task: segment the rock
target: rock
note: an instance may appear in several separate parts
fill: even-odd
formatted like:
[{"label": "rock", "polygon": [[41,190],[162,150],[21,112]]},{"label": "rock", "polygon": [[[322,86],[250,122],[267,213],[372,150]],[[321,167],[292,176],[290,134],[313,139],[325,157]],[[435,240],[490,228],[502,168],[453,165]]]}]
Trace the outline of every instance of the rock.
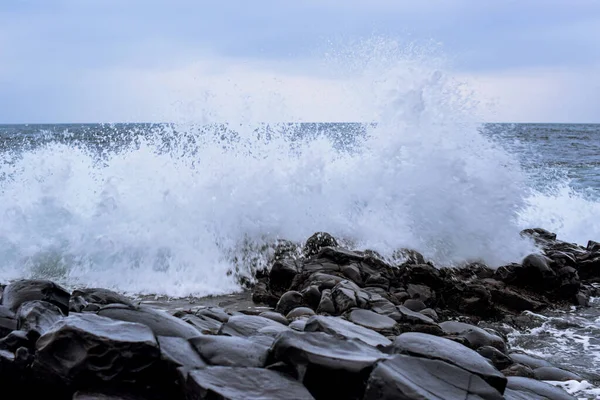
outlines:
[{"label": "rock", "polygon": [[269,353],[269,347],[245,338],[225,336],[212,336],[207,335],[189,339],[189,341],[204,360],[211,365],[229,366],[246,367],[264,367]]},{"label": "rock", "polygon": [[418,312],[415,312],[403,306],[398,306],[396,311],[398,311],[396,315],[391,316],[398,321],[406,322],[416,324],[435,325],[435,322],[430,318]]},{"label": "rock", "polygon": [[335,310],[337,314],[341,314],[350,309],[357,307],[357,302],[355,292],[350,288],[342,286],[343,282],[335,286],[331,293],[333,301],[335,305]]},{"label": "rock", "polygon": [[230,316],[224,309],[216,307],[204,307],[206,308],[201,308],[196,311],[195,315],[199,317],[206,317],[224,323],[229,320]]},{"label": "rock", "polygon": [[485,346],[491,346],[496,348],[506,354],[506,344],[502,338],[476,326],[456,321],[446,321],[439,324],[439,325],[447,335],[457,335],[466,339],[469,343],[472,349],[476,349]]},{"label": "rock", "polygon": [[69,307],[70,293],[53,282],[45,280],[21,280],[9,284],[5,289],[2,298],[2,304],[10,309],[15,313],[21,305],[27,301],[40,300],[53,304],[59,308],[64,315],[68,315]]},{"label": "rock", "polygon": [[275,328],[277,332],[288,329],[285,325],[267,318],[258,316],[240,315],[236,315],[229,318],[228,322],[223,325],[219,333],[221,335],[244,337],[248,337],[259,334],[262,328],[269,327]]},{"label": "rock", "polygon": [[317,285],[311,285],[304,289],[301,293],[303,297],[304,301],[311,309],[316,310],[319,305],[321,297],[321,292]]},{"label": "rock", "polygon": [[427,308],[418,312],[430,318],[435,322],[437,322],[439,318],[438,315],[435,310],[434,310],[430,308]]},{"label": "rock", "polygon": [[173,370],[180,367],[191,368],[201,368],[206,366],[206,364],[188,341],[185,338],[177,337],[157,336],[157,340],[160,348],[161,359]]},{"label": "rock", "polygon": [[290,331],[279,334],[271,349],[273,361],[283,362],[296,367],[300,379],[316,399],[342,399],[361,398],[370,370],[377,361],[389,357],[378,350],[360,340],[337,337],[321,332],[300,332]]},{"label": "rock", "polygon": [[503,370],[507,368],[514,363],[511,358],[494,347],[490,346],[484,346],[477,349],[478,353],[487,359],[490,360],[493,365],[499,370]]},{"label": "rock", "polygon": [[410,265],[425,264],[425,260],[422,254],[414,250],[410,249],[401,249],[396,251],[392,254],[392,258],[397,260],[404,264]]},{"label": "rock", "polygon": [[525,229],[521,231],[521,235],[524,236],[528,236],[535,239],[541,239],[545,241],[555,241],[557,237],[556,233],[553,233],[541,228],[532,228],[528,229]]},{"label": "rock", "polygon": [[164,312],[145,306],[141,306],[133,308],[116,304],[106,306],[98,311],[98,315],[110,318],[116,320],[139,323],[147,326],[158,336],[172,336],[181,337],[187,339],[193,337],[198,336],[199,331],[189,324]]},{"label": "rock", "polygon": [[270,307],[274,307],[279,299],[279,297],[271,292],[268,286],[267,279],[263,278],[258,280],[255,284],[252,290],[252,301],[257,304],[266,304],[270,306]]},{"label": "rock", "polygon": [[493,302],[497,303],[517,312],[520,312],[528,310],[538,310],[544,307],[544,304],[515,291],[507,287],[503,289],[490,289],[490,294],[491,292]]},{"label": "rock", "polygon": [[506,400],[575,400],[575,398],[562,389],[544,382],[537,381],[533,379],[521,377],[509,377],[506,390],[504,394]]},{"label": "rock", "polygon": [[427,307],[423,301],[414,299],[409,299],[404,302],[403,306],[408,309],[412,311],[418,312],[422,310],[427,308]]},{"label": "rock", "polygon": [[287,326],[289,323],[288,319],[286,319],[286,317],[280,313],[272,311],[267,311],[259,314],[259,316],[273,320]]},{"label": "rock", "polygon": [[322,291],[321,298],[317,309],[317,313],[322,314],[326,314],[335,315],[335,305],[334,305],[330,289],[326,289]]},{"label": "rock", "polygon": [[524,258],[521,264],[513,264],[509,266],[499,268],[496,272],[495,277],[507,283],[522,287],[529,287],[539,291],[552,288],[555,284],[556,274],[550,266],[551,260],[540,254],[531,254]]},{"label": "rock", "polygon": [[303,332],[305,328],[307,319],[309,318],[301,318],[293,321],[289,324],[289,328],[294,329],[292,330]]},{"label": "rock", "polygon": [[230,400],[287,399],[308,400],[313,398],[306,388],[300,383],[276,371],[258,368],[248,368],[215,366],[190,371],[188,377],[185,389],[187,393],[187,397],[191,399],[217,399]]},{"label": "rock", "polygon": [[286,316],[287,320],[291,321],[298,318],[309,317],[315,315],[315,312],[311,309],[307,307],[299,307],[290,311]]},{"label": "rock", "polygon": [[356,309],[350,312],[348,319],[353,323],[375,331],[381,331],[392,330],[396,325],[396,321],[391,318],[390,317],[378,314],[370,310]]},{"label": "rock", "polygon": [[308,286],[317,286],[322,293],[326,289],[333,289],[336,285],[345,280],[345,279],[337,276],[323,273],[319,272],[315,272],[309,276],[308,281]]},{"label": "rock", "polygon": [[281,260],[276,262],[275,262],[271,268],[269,275],[269,284],[272,290],[282,293],[289,289],[295,277],[299,273],[299,269],[297,263],[293,260]]},{"label": "rock", "polygon": [[85,307],[89,304],[84,298],[80,296],[77,296],[73,297],[73,295],[70,299],[69,304],[69,311],[72,312],[76,312],[78,313],[83,311]]},{"label": "rock", "polygon": [[219,331],[223,323],[219,321],[209,317],[202,315],[186,314],[180,317],[181,320],[193,326],[199,333],[206,334],[218,334]]},{"label": "rock", "polygon": [[352,264],[348,265],[342,265],[341,268],[342,274],[348,279],[354,282],[358,285],[360,286],[364,285],[360,269],[358,268],[357,264]]},{"label": "rock", "polygon": [[395,298],[398,303],[396,304],[401,304],[403,303],[410,298],[410,295],[405,291],[398,291],[393,293],[394,298]]},{"label": "rock", "polygon": [[549,381],[566,381],[571,380],[582,381],[583,378],[569,371],[554,367],[545,366],[533,369],[534,378],[538,380]]},{"label": "rock", "polygon": [[440,360],[458,367],[477,375],[501,393],[503,393],[506,385],[506,378],[496,369],[488,363],[488,361],[476,352],[466,347],[451,340],[431,335],[414,332],[400,334],[393,343],[392,352],[399,354],[407,354],[413,356]]},{"label": "rock", "polygon": [[59,381],[70,385],[83,379],[101,382],[108,381],[114,382],[135,380],[140,381],[144,371],[160,358],[160,351],[152,331],[146,325],[118,321],[92,314],[75,314],[59,321],[36,342],[36,359],[33,365],[34,373],[38,376],[49,374]]},{"label": "rock", "polygon": [[390,288],[390,283],[388,279],[380,274],[371,274],[373,275],[369,275],[364,284],[369,287],[378,287],[383,289],[386,291]]},{"label": "rock", "polygon": [[531,369],[535,369],[543,367],[553,367],[553,365],[547,361],[527,354],[519,352],[511,352],[510,355],[511,359],[516,363],[519,363],[527,366],[531,368]]},{"label": "rock", "polygon": [[2,338],[9,334],[14,330],[16,330],[18,325],[15,313],[7,307],[0,305],[0,338]]},{"label": "rock", "polygon": [[529,367],[523,364],[518,363],[514,363],[501,371],[506,377],[512,376],[516,376],[529,378],[533,378],[534,376],[533,370]]},{"label": "rock", "polygon": [[23,303],[20,307],[17,313],[18,326],[19,330],[25,331],[30,340],[34,342],[54,325],[58,321],[63,318],[63,314],[59,308],[53,304],[43,301],[35,300]]},{"label": "rock", "polygon": [[427,286],[433,289],[438,289],[443,285],[443,281],[440,274],[440,271],[434,267],[428,264],[418,264],[416,265],[409,265],[405,267],[404,277],[407,283],[420,284]]},{"label": "rock", "polygon": [[107,289],[99,288],[87,288],[85,289],[79,289],[72,292],[72,297],[79,297],[83,298],[86,302],[96,304],[102,305],[117,304],[123,304],[128,306],[133,307],[134,305],[132,301],[126,297],[113,291]]},{"label": "rock", "polygon": [[324,232],[317,232],[310,237],[306,242],[303,249],[303,252],[306,257],[309,257],[318,254],[321,249],[325,247],[339,247],[337,240],[333,236],[328,233]]},{"label": "rock", "polygon": [[72,400],[145,400],[140,397],[133,395],[119,393],[105,392],[101,392],[77,391],[73,396]]},{"label": "rock", "polygon": [[349,339],[357,339],[372,346],[387,346],[391,344],[391,341],[382,335],[376,332],[361,326],[352,323],[338,317],[314,316],[307,320],[304,330],[306,332],[324,332],[333,335]]},{"label": "rock", "polygon": [[83,312],[94,312],[94,313],[98,311],[102,308],[100,305],[91,303],[91,304],[86,305],[82,311]]},{"label": "rock", "polygon": [[296,291],[288,291],[282,295],[277,304],[274,310],[284,315],[285,315],[295,308],[300,307],[304,305],[304,301],[303,297],[301,293]]},{"label": "rock", "polygon": [[0,350],[7,350],[12,352],[16,351],[19,347],[23,347],[32,348],[34,343],[30,339],[25,331],[15,330],[10,333],[6,336],[0,340]]},{"label": "rock", "polygon": [[[407,291],[411,298],[414,299],[419,300],[426,304],[430,306],[434,305],[436,300],[436,296],[435,292],[428,287],[429,286],[414,284],[409,284],[407,287]],[[419,310],[413,310],[416,311],[421,311]]]},{"label": "rock", "polygon": [[561,298],[569,299],[576,295],[581,287],[581,283],[576,269],[572,267],[562,267],[558,272],[559,286],[557,292]]},{"label": "rock", "polygon": [[379,362],[371,374],[367,386],[363,400],[421,399],[480,399],[499,400],[503,399],[502,394],[478,376],[454,365],[442,361],[401,355],[396,355],[389,359]]}]

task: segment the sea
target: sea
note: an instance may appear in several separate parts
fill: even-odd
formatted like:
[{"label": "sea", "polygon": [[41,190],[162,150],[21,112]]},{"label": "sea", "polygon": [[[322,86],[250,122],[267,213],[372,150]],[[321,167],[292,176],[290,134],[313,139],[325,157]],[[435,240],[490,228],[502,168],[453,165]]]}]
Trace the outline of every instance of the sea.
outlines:
[{"label": "sea", "polygon": [[[268,264],[274,243],[284,238],[300,244],[315,231],[329,231],[350,247],[374,249],[385,255],[400,247],[415,248],[440,266],[478,259],[492,266],[517,261],[534,249],[518,235],[522,228],[541,227],[556,232],[560,239],[585,245],[589,239],[600,240],[600,124],[485,124],[409,121],[392,118],[382,123],[270,123],[34,124],[0,125],[0,282],[21,278],[50,278],[68,287],[99,286],[134,295],[152,294],[176,297],[219,295],[241,290],[238,278]],[[600,300],[594,298],[591,309],[556,310],[538,316],[539,327],[510,334],[512,344],[586,376],[586,381],[562,384],[580,398],[600,398],[597,375],[600,371]]]}]

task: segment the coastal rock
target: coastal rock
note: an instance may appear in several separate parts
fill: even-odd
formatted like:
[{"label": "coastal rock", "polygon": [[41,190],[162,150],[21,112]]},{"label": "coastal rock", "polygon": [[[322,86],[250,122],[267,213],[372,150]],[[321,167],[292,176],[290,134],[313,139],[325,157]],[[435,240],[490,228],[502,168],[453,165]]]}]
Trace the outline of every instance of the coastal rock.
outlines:
[{"label": "coastal rock", "polygon": [[417,264],[415,265],[408,265],[404,267],[404,271],[402,275],[406,283],[419,284],[427,286],[435,290],[439,288],[444,284],[439,270],[431,265],[427,264]]},{"label": "coastal rock", "polygon": [[473,374],[477,375],[501,393],[503,393],[506,385],[506,378],[484,358],[476,352],[466,347],[451,340],[431,335],[414,332],[404,333],[397,337],[393,344],[392,349],[394,353],[433,359],[440,360],[458,367]]},{"label": "coastal rock", "polygon": [[140,323],[149,327],[156,336],[172,336],[181,337],[187,339],[193,337],[198,336],[199,331],[189,324],[164,312],[145,306],[141,306],[132,308],[118,304],[105,306],[96,313],[101,316],[121,321]]},{"label": "coastal rock", "polygon": [[303,297],[301,293],[296,291],[288,291],[281,296],[274,310],[284,315],[285,315],[295,308],[300,307],[304,305],[304,301]]},{"label": "coastal rock", "polygon": [[466,338],[472,349],[477,349],[484,346],[492,346],[504,353],[506,353],[506,344],[502,338],[483,329],[476,326],[456,321],[446,321],[439,324],[446,335],[455,335]]},{"label": "coastal rock", "polygon": [[509,367],[514,362],[511,358],[494,347],[490,346],[483,346],[477,349],[477,351],[480,355],[491,361],[492,364],[499,370],[503,370]]},{"label": "coastal rock", "polygon": [[549,381],[564,381],[573,380],[582,381],[583,378],[569,371],[564,370],[556,367],[545,366],[533,369],[534,378],[538,380]]},{"label": "coastal rock", "polygon": [[89,303],[97,304],[101,305],[116,304],[123,304],[128,306],[133,307],[134,305],[132,301],[126,297],[113,291],[107,289],[99,288],[87,288],[83,289],[79,289],[72,292],[72,297],[80,297]]},{"label": "coastal rock", "polygon": [[267,311],[259,314],[260,318],[261,317],[267,318],[280,323],[284,325],[289,325],[289,321],[288,320],[285,316],[278,312],[271,311]]},{"label": "coastal rock", "polygon": [[220,329],[223,324],[222,322],[203,315],[185,314],[179,318],[183,321],[189,324],[195,328],[199,333],[206,334],[218,334]]},{"label": "coastal rock", "polygon": [[206,364],[188,341],[180,337],[157,336],[157,340],[160,348],[160,357],[162,361],[168,365],[170,369],[174,370],[179,367],[192,368],[201,368],[206,366]]},{"label": "coastal rock", "polygon": [[506,389],[504,395],[506,400],[571,400],[575,400],[575,398],[562,389],[544,382],[537,381],[533,379],[521,377],[509,377]]},{"label": "coastal rock", "polygon": [[378,314],[370,310],[356,309],[350,312],[348,319],[355,324],[356,324],[375,331],[388,331],[393,329],[396,325],[396,321],[391,318],[390,317]]},{"label": "coastal rock", "polygon": [[[434,306],[436,299],[436,295],[434,291],[430,288],[428,286],[415,284],[409,284],[407,287],[407,291],[411,298],[421,301],[428,306]],[[416,311],[421,311],[419,310],[413,310]]]},{"label": "coastal rock", "polygon": [[307,319],[309,318],[301,318],[293,321],[289,324],[289,328],[294,330],[296,331],[303,332],[305,328]]},{"label": "coastal rock", "polygon": [[337,240],[333,236],[328,233],[324,232],[317,232],[308,238],[303,248],[303,252],[306,257],[309,257],[318,254],[321,249],[325,247],[339,247]]},{"label": "coastal rock", "polygon": [[533,371],[530,367],[520,363],[515,363],[501,371],[506,377],[513,376],[531,378],[535,377]]},{"label": "coastal rock", "polygon": [[523,293],[519,293],[507,287],[499,290],[494,288],[490,290],[493,302],[494,302],[506,307],[511,310],[518,312],[529,310],[534,311],[543,308],[545,304],[527,296]]},{"label": "coastal rock", "polygon": [[447,363],[440,360],[419,358],[402,355],[395,355],[389,359],[379,362],[371,374],[365,391],[364,400],[426,399],[462,399],[473,398],[495,400],[503,399],[501,393],[478,376],[462,368]]},{"label": "coastal rock", "polygon": [[2,304],[10,309],[15,313],[21,305],[27,301],[40,300],[53,304],[59,308],[64,315],[68,315],[69,307],[70,293],[58,285],[50,281],[44,280],[21,280],[9,284],[4,290],[2,298]]},{"label": "coastal rock", "polygon": [[34,344],[27,335],[27,332],[18,330],[14,330],[6,336],[0,340],[0,350],[7,350],[12,352],[16,351],[19,347],[24,347],[32,349]]},{"label": "coastal rock", "polygon": [[345,281],[335,286],[331,293],[335,306],[335,310],[337,314],[341,314],[350,309],[357,307],[357,302],[355,292],[350,288],[343,284]]},{"label": "coastal rock", "polygon": [[400,322],[407,322],[415,324],[435,325],[435,322],[430,318],[418,312],[415,312],[403,306],[397,306],[397,313],[391,315],[392,318]]},{"label": "coastal rock", "polygon": [[439,318],[439,317],[435,310],[434,310],[430,308],[426,308],[428,309],[421,310],[420,313],[430,318],[434,321],[437,322]]},{"label": "coastal rock", "polygon": [[404,307],[412,311],[417,312],[427,308],[426,304],[422,301],[417,299],[407,299],[403,304]]},{"label": "coastal rock", "polygon": [[216,366],[193,370],[189,372],[185,389],[189,399],[222,399],[226,400],[249,399],[262,399],[285,400],[289,399],[306,400],[313,400],[312,396],[302,384],[276,371],[266,369]]},{"label": "coastal rock", "polygon": [[89,304],[83,297],[79,296],[71,296],[69,303],[69,311],[72,312],[76,312],[78,313],[83,311]]},{"label": "coastal rock", "polygon": [[13,331],[17,329],[17,321],[15,313],[7,307],[0,305],[0,338],[4,337]]},{"label": "coastal rock", "polygon": [[146,326],[141,324],[118,321],[92,314],[75,314],[59,321],[36,342],[36,359],[33,366],[34,372],[40,376],[49,374],[68,385],[82,381],[119,381],[140,380],[143,372],[160,358],[160,351],[152,331]]},{"label": "coastal rock", "polygon": [[307,318],[312,316],[316,313],[311,309],[307,307],[297,307],[289,312],[286,316],[287,320],[291,321],[296,319],[299,318]]},{"label": "coastal rock", "polygon": [[402,264],[407,265],[412,265],[425,264],[425,260],[422,254],[415,250],[409,249],[399,249],[393,253],[392,258],[399,260]]},{"label": "coastal rock", "polygon": [[211,336],[207,335],[193,338],[188,340],[204,360],[211,365],[245,367],[264,367],[269,353],[269,347],[248,339],[239,337],[223,336]]},{"label": "coastal rock", "polygon": [[271,268],[269,275],[269,284],[271,288],[275,291],[283,293],[289,289],[295,277],[299,272],[299,268],[297,264],[294,260],[281,260],[274,263]]},{"label": "coastal rock", "polygon": [[17,313],[18,329],[27,332],[27,336],[34,342],[54,325],[58,321],[63,318],[63,315],[59,308],[53,304],[44,301],[37,300],[25,302],[21,305]]},{"label": "coastal rock", "polygon": [[223,309],[218,307],[204,307],[199,309],[195,313],[196,316],[209,318],[223,323],[227,322],[231,316]]},{"label": "coastal rock", "polygon": [[326,289],[322,291],[321,298],[317,309],[317,313],[322,314],[326,314],[335,315],[335,305],[334,305],[330,289]]},{"label": "coastal rock", "polygon": [[87,391],[77,391],[73,396],[72,400],[146,400],[142,398],[134,395],[120,393],[94,391],[93,392]]},{"label": "coastal rock", "polygon": [[338,317],[314,316],[307,320],[304,332],[324,332],[333,335],[349,339],[357,339],[372,346],[389,346],[392,342],[382,335],[370,329],[355,324]]},{"label": "coastal rock", "polygon": [[317,285],[311,285],[301,291],[304,301],[311,309],[316,310],[320,302],[321,296],[321,292]]},{"label": "coastal rock", "polygon": [[229,318],[229,319],[221,328],[219,332],[220,335],[243,337],[248,337],[259,334],[263,328],[274,328],[273,333],[288,329],[288,327],[280,323],[264,317],[244,315],[236,315]]},{"label": "coastal rock", "polygon": [[553,365],[547,361],[527,354],[519,352],[510,352],[510,356],[513,361],[527,366],[533,369],[544,367],[553,367]]}]

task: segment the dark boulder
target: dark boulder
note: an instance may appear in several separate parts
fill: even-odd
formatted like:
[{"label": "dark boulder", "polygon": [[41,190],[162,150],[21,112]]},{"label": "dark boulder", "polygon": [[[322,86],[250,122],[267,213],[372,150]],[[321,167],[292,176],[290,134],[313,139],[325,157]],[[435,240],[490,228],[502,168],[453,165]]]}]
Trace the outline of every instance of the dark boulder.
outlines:
[{"label": "dark boulder", "polygon": [[477,349],[477,351],[479,354],[487,359],[499,370],[503,370],[507,368],[514,363],[511,358],[494,347],[490,346],[483,346]]},{"label": "dark boulder", "polygon": [[113,291],[107,289],[99,288],[87,288],[83,289],[79,289],[72,292],[72,297],[79,297],[83,298],[86,302],[91,303],[102,305],[115,304],[122,304],[133,307],[134,305],[132,301],[126,297]]},{"label": "dark boulder", "polygon": [[301,293],[303,297],[305,304],[312,309],[315,310],[318,308],[320,302],[321,296],[321,292],[317,285],[311,285],[304,289]]},{"label": "dark boulder", "polygon": [[3,338],[14,330],[16,330],[18,325],[15,313],[7,307],[0,305],[0,338]]},{"label": "dark boulder", "polygon": [[439,288],[444,284],[439,270],[436,268],[428,264],[417,264],[415,265],[408,265],[404,267],[403,279],[406,283],[421,284],[429,287],[435,290]]},{"label": "dark boulder", "polygon": [[530,367],[520,363],[515,363],[501,371],[506,377],[513,376],[531,378],[535,377],[533,371]]},{"label": "dark boulder", "polygon": [[521,377],[509,377],[506,390],[504,394],[506,400],[575,400],[575,398],[562,389],[544,382],[537,381],[533,379]]},{"label": "dark boulder", "polygon": [[325,247],[338,247],[339,245],[337,241],[333,236],[328,233],[324,232],[317,232],[308,238],[303,248],[303,252],[306,257],[309,257],[318,254],[321,249]]},{"label": "dark boulder", "polygon": [[116,391],[115,392],[109,391],[78,391],[73,395],[72,400],[145,400],[145,397],[141,397],[137,395],[120,393]]},{"label": "dark boulder", "polygon": [[21,280],[9,284],[5,289],[2,298],[2,304],[10,309],[15,313],[21,305],[27,301],[40,300],[53,304],[59,308],[64,315],[68,315],[69,307],[70,293],[58,285],[50,281],[44,280]]},{"label": "dark boulder", "polygon": [[206,364],[188,341],[180,337],[157,336],[157,340],[160,348],[160,358],[167,365],[169,369],[174,370],[181,367],[188,368],[201,368],[206,366]]},{"label": "dark boulder", "polygon": [[223,323],[227,322],[230,316],[224,309],[217,307],[203,307],[196,311],[195,315],[199,317],[205,317],[213,319]]},{"label": "dark boulder", "polygon": [[552,367],[553,365],[547,361],[524,353],[518,352],[510,352],[510,356],[513,361],[527,366],[533,369],[544,367]]},{"label": "dark boulder", "polygon": [[364,400],[428,399],[480,399],[499,400],[503,399],[501,393],[478,376],[464,369],[440,360],[414,357],[403,355],[396,355],[389,359],[379,362],[371,374],[365,391]]},{"label": "dark boulder", "polygon": [[21,305],[17,313],[18,329],[27,332],[27,336],[34,342],[47,331],[57,322],[64,317],[62,313],[58,307],[45,301],[36,300],[26,302]]},{"label": "dark boulder", "polygon": [[288,400],[286,399],[309,400],[314,399],[302,384],[276,371],[259,368],[227,367],[216,366],[193,370],[189,372],[185,389],[188,399],[220,399],[224,400],[259,399]]},{"label": "dark boulder", "polygon": [[569,371],[554,367],[545,366],[533,369],[534,378],[538,380],[549,381],[566,381],[571,380],[582,381],[583,378]]},{"label": "dark boulder", "polygon": [[321,298],[317,309],[317,313],[322,314],[326,314],[335,315],[335,306],[332,297],[330,289],[326,289],[322,291]]},{"label": "dark boulder", "polygon": [[426,304],[422,301],[417,299],[407,299],[403,304],[404,307],[412,311],[417,312],[427,308]]},{"label": "dark boulder", "polygon": [[303,306],[305,304],[304,301],[303,296],[300,292],[294,291],[288,291],[282,295],[277,304],[274,310],[284,315],[285,315],[295,308]]},{"label": "dark boulder", "polygon": [[141,306],[133,308],[118,304],[105,306],[98,311],[98,315],[116,320],[122,321],[139,323],[147,326],[158,336],[175,336],[185,338],[198,337],[199,331],[189,324],[178,318],[172,316],[164,311],[160,311],[150,307],[145,306]]},{"label": "dark boulder", "polygon": [[288,320],[285,316],[278,312],[270,311],[266,311],[259,314],[260,318],[261,317],[267,318],[280,323],[284,325],[289,325],[289,321]]},{"label": "dark boulder", "polygon": [[[412,299],[420,300],[428,306],[433,306],[436,301],[436,293],[430,288],[428,286],[416,284],[408,284],[407,289],[408,293]],[[419,310],[413,310],[416,311],[421,311]]]},{"label": "dark boulder", "polygon": [[434,321],[429,317],[424,315],[419,312],[412,311],[406,307],[402,306],[397,306],[397,312],[389,316],[399,322],[407,322],[413,324],[436,325]]},{"label": "dark boulder", "polygon": [[539,301],[529,296],[524,293],[518,292],[508,287],[500,289],[491,288],[490,291],[493,302],[515,312],[520,312],[528,310],[531,311],[541,310],[546,304]]},{"label": "dark boulder", "polygon": [[71,296],[69,303],[69,311],[71,312],[75,312],[79,313],[83,311],[89,304],[83,297],[79,296]]},{"label": "dark boulder", "polygon": [[448,339],[426,334],[414,332],[411,332],[402,334],[395,339],[392,349],[394,353],[403,354],[432,359],[440,360],[463,369],[469,373],[477,375],[501,393],[503,393],[506,383],[506,378],[484,358],[476,352],[460,344]]},{"label": "dark boulder", "polygon": [[577,270],[574,268],[569,266],[561,268],[558,272],[558,287],[556,292],[561,298],[565,299],[569,299],[577,294],[581,286],[581,284]]},{"label": "dark boulder", "polygon": [[189,314],[185,314],[178,317],[183,321],[189,324],[195,328],[199,333],[206,334],[218,334],[220,329],[223,324],[222,322],[206,316],[199,314],[200,315]]},{"label": "dark boulder", "polygon": [[279,293],[283,293],[289,289],[294,279],[299,272],[298,262],[292,260],[281,260],[274,263],[271,268],[269,275],[269,284],[272,290]]},{"label": "dark boulder", "polygon": [[521,230],[521,235],[530,237],[535,240],[552,241],[556,241],[557,237],[556,233],[553,233],[541,228],[532,228],[528,229]]},{"label": "dark boulder", "polygon": [[33,349],[35,342],[32,342],[25,331],[15,330],[10,333],[6,336],[0,340],[0,350],[7,350],[12,352],[16,351],[20,347],[25,347],[31,349]]},{"label": "dark boulder", "polygon": [[313,316],[307,320],[304,332],[323,332],[340,337],[351,339],[357,339],[372,346],[387,346],[391,344],[391,341],[382,335],[372,330],[337,317],[319,316]]},{"label": "dark boulder", "polygon": [[299,318],[307,318],[312,316],[316,314],[315,313],[311,308],[305,307],[297,307],[290,311],[286,316],[287,320],[292,321]]},{"label": "dark boulder", "polygon": [[393,330],[396,325],[396,321],[390,317],[378,314],[370,310],[356,309],[350,312],[348,316],[349,321],[353,323],[375,331],[386,331]]},{"label": "dark boulder", "polygon": [[264,367],[266,363],[269,352],[269,347],[263,344],[246,338],[225,336],[213,336],[207,335],[189,339],[189,341],[204,360],[211,365],[246,367]]},{"label": "dark boulder", "polygon": [[218,333],[222,335],[242,337],[247,337],[259,334],[266,328],[271,328],[275,330],[266,333],[270,335],[273,332],[277,332],[288,329],[288,327],[280,323],[264,317],[245,315],[237,315],[230,317],[226,324],[225,322]]},{"label": "dark boulder", "polygon": [[492,346],[504,353],[506,352],[506,344],[502,338],[479,327],[461,322],[455,321],[446,321],[439,324],[439,325],[447,335],[454,335],[464,337],[468,342],[473,350],[485,346]]}]

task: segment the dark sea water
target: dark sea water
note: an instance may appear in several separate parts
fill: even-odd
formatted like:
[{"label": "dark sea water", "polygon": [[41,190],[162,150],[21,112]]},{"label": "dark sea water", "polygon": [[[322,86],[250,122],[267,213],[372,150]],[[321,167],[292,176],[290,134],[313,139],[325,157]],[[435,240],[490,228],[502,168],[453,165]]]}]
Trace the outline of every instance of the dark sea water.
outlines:
[{"label": "dark sea water", "polygon": [[[488,124],[472,131],[393,129],[373,125],[330,124],[230,125],[116,124],[0,125],[0,282],[21,277],[52,278],[67,286],[102,286],[133,294],[158,294],[174,296],[225,294],[240,288],[227,272],[236,266],[240,271],[266,262],[269,242],[280,237],[300,242],[316,230],[327,230],[356,246],[374,248],[384,254],[403,245],[415,248],[440,265],[478,257],[491,265],[517,260],[532,249],[520,241],[519,229],[537,226],[557,232],[560,239],[585,244],[588,239],[600,240],[600,124]],[[530,331],[511,333],[511,343],[585,375],[587,382],[567,384],[582,398],[600,398],[600,390],[592,372],[600,371],[600,313],[597,299],[591,309],[550,313],[540,316],[540,326]]]}]

